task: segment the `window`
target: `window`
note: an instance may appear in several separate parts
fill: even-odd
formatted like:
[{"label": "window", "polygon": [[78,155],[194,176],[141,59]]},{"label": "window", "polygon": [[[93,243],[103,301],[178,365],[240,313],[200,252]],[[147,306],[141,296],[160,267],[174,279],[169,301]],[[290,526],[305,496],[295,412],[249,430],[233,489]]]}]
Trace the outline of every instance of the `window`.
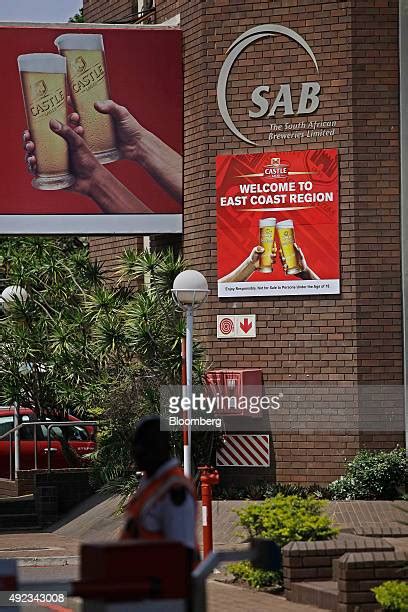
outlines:
[{"label": "window", "polygon": [[[51,439],[58,440],[62,438],[68,441],[78,441],[82,442],[89,441],[90,437],[86,428],[77,425],[68,426],[60,427],[56,426],[52,428],[50,433]],[[43,432],[46,440],[47,434],[47,426],[42,426]],[[51,422],[53,422],[47,418],[46,420]]]},{"label": "window", "polygon": [[[3,416],[5,417],[0,417],[0,436],[4,435],[5,434],[12,429],[13,429],[13,417],[11,416]],[[4,439],[1,441],[5,441]]]}]

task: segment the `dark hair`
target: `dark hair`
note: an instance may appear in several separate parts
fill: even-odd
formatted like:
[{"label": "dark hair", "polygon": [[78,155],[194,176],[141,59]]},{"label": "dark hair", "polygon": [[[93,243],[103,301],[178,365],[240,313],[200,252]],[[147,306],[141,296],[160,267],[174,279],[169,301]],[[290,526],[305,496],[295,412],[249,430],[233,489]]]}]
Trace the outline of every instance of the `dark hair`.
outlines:
[{"label": "dark hair", "polygon": [[132,438],[132,449],[136,445],[154,449],[156,455],[162,457],[168,457],[170,454],[170,439],[169,432],[161,429],[161,418],[157,415],[149,415],[141,419],[134,430]]}]

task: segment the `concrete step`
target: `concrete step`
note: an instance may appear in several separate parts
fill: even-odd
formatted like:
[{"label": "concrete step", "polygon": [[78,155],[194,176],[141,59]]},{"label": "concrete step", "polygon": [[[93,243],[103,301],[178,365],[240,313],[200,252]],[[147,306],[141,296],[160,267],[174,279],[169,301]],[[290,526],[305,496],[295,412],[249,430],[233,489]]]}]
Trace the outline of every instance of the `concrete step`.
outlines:
[{"label": "concrete step", "polygon": [[388,537],[401,538],[408,537],[408,517],[406,524],[394,522],[389,523],[385,524],[383,523],[359,526],[355,528],[356,535],[366,536],[371,537],[377,537],[390,538]]},{"label": "concrete step", "polygon": [[337,583],[334,581],[318,581],[310,582],[307,581],[303,582],[291,583],[290,600],[297,603],[313,606],[321,609],[334,611],[337,609],[338,589]]},{"label": "concrete step", "polygon": [[3,478],[0,478],[0,498],[8,497],[13,496],[18,496],[18,482],[11,480]]},{"label": "concrete step", "polygon": [[0,498],[0,523],[2,515],[21,514],[27,514],[35,512],[35,507],[34,496],[31,494],[17,497],[16,496],[6,497]]},{"label": "concrete step", "polygon": [[19,514],[13,513],[11,514],[2,514],[0,517],[0,532],[11,532],[16,530],[27,529],[32,529],[39,528],[37,515],[34,513],[23,513]]}]

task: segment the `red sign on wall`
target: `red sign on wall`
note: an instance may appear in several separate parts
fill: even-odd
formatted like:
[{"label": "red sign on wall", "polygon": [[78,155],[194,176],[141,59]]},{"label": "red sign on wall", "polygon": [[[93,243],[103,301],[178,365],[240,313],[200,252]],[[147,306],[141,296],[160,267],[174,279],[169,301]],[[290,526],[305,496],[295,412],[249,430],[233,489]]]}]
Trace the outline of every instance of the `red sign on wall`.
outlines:
[{"label": "red sign on wall", "polygon": [[284,152],[272,152],[232,156],[218,156],[216,163],[218,272],[218,296],[223,297],[243,297],[285,295],[336,294],[340,293],[338,173],[337,151],[333,149]]}]

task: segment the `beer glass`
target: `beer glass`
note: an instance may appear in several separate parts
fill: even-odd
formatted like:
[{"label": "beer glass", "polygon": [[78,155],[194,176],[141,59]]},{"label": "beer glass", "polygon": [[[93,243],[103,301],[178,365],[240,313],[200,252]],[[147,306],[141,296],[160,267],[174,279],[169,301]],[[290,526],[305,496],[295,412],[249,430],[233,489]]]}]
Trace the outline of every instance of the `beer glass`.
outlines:
[{"label": "beer glass", "polygon": [[272,272],[272,259],[271,261],[274,245],[276,218],[267,218],[259,220],[259,243],[264,250],[260,259],[260,271],[264,273],[268,273]]},{"label": "beer glass", "polygon": [[75,179],[69,172],[69,158],[68,147],[64,139],[50,130],[49,122],[53,119],[65,124],[67,118],[66,95],[66,59],[56,54],[46,53],[35,53],[18,56],[18,63],[24,100],[27,123],[32,139],[35,144],[35,153],[37,164],[37,175],[32,182],[33,187],[43,190],[55,190],[67,188],[73,184]]},{"label": "beer glass", "polygon": [[94,106],[95,102],[110,99],[107,70],[104,49],[103,35],[98,34],[63,34],[54,41],[60,52],[66,58],[68,78],[72,103],[75,109],[79,113],[81,125],[84,129],[84,137],[89,147],[101,164],[106,164],[119,159],[120,155],[116,147],[115,134],[113,122],[109,115],[99,113]]},{"label": "beer glass", "polygon": [[287,274],[293,275],[301,273],[303,271],[299,264],[297,254],[294,247],[295,239],[293,220],[286,220],[276,224],[276,228],[278,232],[280,242],[283,255],[286,261],[287,269]]}]

